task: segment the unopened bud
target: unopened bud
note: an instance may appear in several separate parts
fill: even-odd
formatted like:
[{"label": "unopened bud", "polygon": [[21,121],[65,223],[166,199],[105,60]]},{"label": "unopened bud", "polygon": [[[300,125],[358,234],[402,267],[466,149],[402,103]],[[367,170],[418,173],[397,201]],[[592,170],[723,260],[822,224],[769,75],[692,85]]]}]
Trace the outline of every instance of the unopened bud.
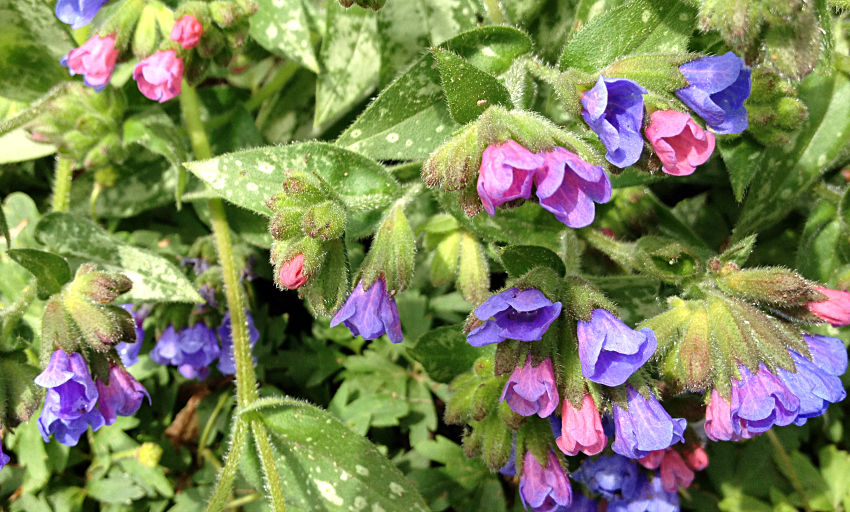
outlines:
[{"label": "unopened bud", "polygon": [[511,431],[506,424],[502,422],[497,411],[492,411],[481,423],[479,428],[483,428],[483,444],[482,449],[483,455],[482,460],[492,471],[496,472],[507,464],[511,454],[513,446]]},{"label": "unopened bud", "polygon": [[490,282],[490,277],[488,265],[483,245],[470,233],[464,232],[460,239],[460,249],[458,271],[458,289],[464,299],[471,303],[476,304],[483,302],[489,294]]},{"label": "unopened bud", "polygon": [[478,143],[478,123],[471,123],[464,128],[455,136],[434,151],[423,166],[423,177],[429,187],[441,187],[447,190],[458,190],[464,188],[471,182],[478,171],[481,161],[481,154],[483,150]]},{"label": "unopened bud", "polygon": [[346,212],[343,206],[336,201],[325,201],[311,207],[304,213],[301,223],[304,233],[313,238],[320,238],[324,240],[329,240],[338,238],[342,236],[344,232],[346,220]]},{"label": "unopened bud", "polygon": [[273,239],[283,241],[301,234],[301,223],[303,212],[302,208],[290,207],[283,207],[275,210],[269,225],[269,230]]},{"label": "unopened bud", "polygon": [[789,307],[801,305],[817,296],[811,283],[795,272],[779,268],[767,268],[730,272],[716,280],[718,284],[725,292],[756,302],[771,305]]},{"label": "unopened bud", "polygon": [[309,275],[303,275],[304,259],[304,254],[299,254],[290,260],[282,264],[279,273],[279,280],[281,285],[292,290],[297,289],[309,280]]},{"label": "unopened bud", "polygon": [[212,19],[220,28],[228,28],[236,22],[240,15],[240,10],[236,3],[229,1],[214,1],[209,4],[209,12]]},{"label": "unopened bud", "polygon": [[401,205],[396,205],[390,211],[378,229],[369,252],[363,265],[362,278],[363,285],[368,287],[377,279],[383,276],[386,282],[386,287],[388,294],[404,290],[412,277],[414,269],[415,242],[413,233]]},{"label": "unopened bud", "polygon": [[315,274],[320,271],[325,262],[328,251],[326,242],[309,237],[303,236],[298,238],[280,242],[274,241],[271,252],[271,262],[274,266],[277,284],[283,288],[296,289],[301,287]]},{"label": "unopened bud", "polygon": [[118,296],[131,290],[133,285],[132,281],[122,274],[113,274],[94,271],[94,267],[90,265],[82,265],[79,270],[70,288],[71,293],[76,294],[80,294],[99,304],[107,304],[113,302]]},{"label": "unopened bud", "polygon": [[158,9],[152,3],[145,6],[134,32],[132,44],[132,49],[135,56],[140,59],[145,58],[153,54],[156,49],[157,37],[157,19]]}]

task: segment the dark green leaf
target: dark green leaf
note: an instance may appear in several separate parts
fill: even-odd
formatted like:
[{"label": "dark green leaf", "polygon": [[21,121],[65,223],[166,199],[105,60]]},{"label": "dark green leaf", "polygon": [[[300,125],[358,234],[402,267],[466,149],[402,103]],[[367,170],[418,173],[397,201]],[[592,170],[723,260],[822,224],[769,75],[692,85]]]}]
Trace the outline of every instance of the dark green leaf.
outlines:
[{"label": "dark green leaf", "polygon": [[11,258],[29,271],[38,279],[38,295],[40,299],[45,300],[51,295],[59,292],[64,284],[70,281],[72,276],[68,264],[62,257],[46,252],[34,249],[11,249],[7,251]]},{"label": "dark green leaf", "polygon": [[492,350],[482,349],[473,347],[466,341],[466,337],[459,325],[436,328],[420,337],[413,346],[406,348],[412,357],[422,364],[431,379],[438,382],[447,383],[451,382],[454,378],[470,369],[477,358],[493,353]]},{"label": "dark green leaf", "polygon": [[4,210],[0,205],[0,234],[2,234],[7,247],[7,249],[11,248],[11,236],[9,228],[7,222]]},{"label": "dark green leaf", "polygon": [[509,109],[513,108],[507,88],[495,77],[477,68],[458,56],[448,51],[440,49],[431,50],[435,56],[452,118],[460,124],[465,124],[474,120],[491,105],[501,105]]},{"label": "dark green leaf", "polygon": [[94,499],[102,502],[111,504],[128,503],[143,497],[145,493],[143,489],[124,478],[110,478],[91,481],[86,485],[89,496]]},{"label": "dark green leaf", "polygon": [[502,264],[511,277],[520,277],[533,268],[542,266],[547,267],[555,271],[559,276],[564,276],[566,272],[565,264],[558,254],[551,250],[543,247],[528,245],[511,245],[502,250]]},{"label": "dark green leaf", "polygon": [[636,325],[642,321],[659,314],[665,309],[663,298],[660,294],[660,280],[639,276],[608,276],[588,278],[589,280],[617,305],[622,320],[630,326]]},{"label": "dark green leaf", "polygon": [[258,0],[259,9],[250,19],[250,35],[259,44],[276,55],[294,60],[314,72],[319,73],[319,68],[314,51],[310,27],[310,21],[308,11],[305,7],[304,0]]},{"label": "dark green leaf", "polygon": [[[172,165],[172,172],[176,174],[175,198],[179,209],[181,203],[181,198],[184,192],[187,181],[186,169],[181,164],[189,159],[189,152],[184,135],[178,129],[170,118],[161,109],[155,108],[146,111],[125,121],[123,128],[123,142],[125,146],[136,143],[166,158]],[[132,193],[125,193],[121,195],[126,198],[137,197]],[[120,181],[124,180],[126,176],[122,175]]]},{"label": "dark green leaf", "polygon": [[741,203],[747,188],[759,169],[761,168],[766,154],[765,148],[746,135],[731,139],[720,136],[717,141],[717,147],[727,168],[735,197]]}]

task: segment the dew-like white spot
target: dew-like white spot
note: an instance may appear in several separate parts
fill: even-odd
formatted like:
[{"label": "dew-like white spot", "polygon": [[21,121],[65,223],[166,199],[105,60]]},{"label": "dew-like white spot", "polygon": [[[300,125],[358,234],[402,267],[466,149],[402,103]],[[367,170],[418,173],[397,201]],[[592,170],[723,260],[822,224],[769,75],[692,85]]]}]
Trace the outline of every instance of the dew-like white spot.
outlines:
[{"label": "dew-like white spot", "polygon": [[684,12],[679,15],[679,20],[685,22],[689,20],[689,17],[686,12],[685,14]]},{"label": "dew-like white spot", "polygon": [[353,506],[354,510],[358,512],[366,508],[368,504],[365,498],[361,496],[357,496],[354,500]]},{"label": "dew-like white spot", "polygon": [[403,495],[404,488],[399,484],[395,482],[391,482],[389,485],[390,490],[394,493],[399,495]]},{"label": "dew-like white spot", "polygon": [[413,141],[411,139],[407,139],[405,142],[405,146],[408,147],[412,146],[413,145]]},{"label": "dew-like white spot", "polygon": [[270,24],[266,30],[266,35],[269,39],[273,39],[277,36],[278,32],[278,30],[276,26],[272,24]]},{"label": "dew-like white spot", "polygon": [[642,20],[644,23],[648,22],[652,15],[651,11],[647,10],[644,10],[642,14]]},{"label": "dew-like white spot", "polygon": [[391,143],[396,143],[399,139],[399,135],[396,133],[391,133],[387,135],[386,140]]},{"label": "dew-like white spot", "polygon": [[436,128],[436,132],[438,133],[442,132],[445,128],[444,125],[441,125]]},{"label": "dew-like white spot", "polygon": [[287,29],[291,31],[297,31],[302,29],[302,25],[298,19],[291,19],[286,25],[286,29]]},{"label": "dew-like white spot", "polygon": [[253,183],[247,183],[246,188],[250,191],[257,191],[259,187],[258,186],[257,184]]},{"label": "dew-like white spot", "polygon": [[312,442],[313,438],[312,437],[308,437],[307,439],[306,437],[306,442]]},{"label": "dew-like white spot", "polygon": [[497,55],[490,47],[484,46],[486,47],[481,48],[480,52],[484,55],[491,57],[496,57]]},{"label": "dew-like white spot", "polygon": [[817,161],[817,165],[822,167],[822,166],[826,165],[827,161],[827,157],[825,154],[821,154],[818,159]]},{"label": "dew-like white spot", "polygon": [[260,162],[258,166],[258,170],[262,172],[268,174],[270,174],[277,168],[273,165],[269,164],[265,162]]},{"label": "dew-like white spot", "polygon": [[385,512],[385,508],[384,510],[378,503],[373,503],[371,508],[372,512]]},{"label": "dew-like white spot", "polygon": [[346,481],[350,476],[347,472],[348,471],[343,470],[340,476],[340,478],[342,481]]},{"label": "dew-like white spot", "polygon": [[343,503],[343,499],[338,495],[334,486],[328,482],[313,480],[322,496],[328,501],[332,503],[337,506],[341,506]]},{"label": "dew-like white spot", "polygon": [[355,469],[357,473],[363,476],[368,476],[370,471],[366,468],[360,465],[355,465]]}]

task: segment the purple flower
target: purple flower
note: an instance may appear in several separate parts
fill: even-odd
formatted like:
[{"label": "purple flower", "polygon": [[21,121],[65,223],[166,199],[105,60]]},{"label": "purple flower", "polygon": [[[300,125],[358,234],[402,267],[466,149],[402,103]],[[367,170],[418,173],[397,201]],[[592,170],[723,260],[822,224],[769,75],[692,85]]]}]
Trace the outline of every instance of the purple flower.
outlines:
[{"label": "purple flower", "polygon": [[549,417],[559,404],[559,396],[552,361],[548,357],[537,366],[533,368],[530,355],[524,365],[516,367],[508,380],[501,396],[501,401],[506,401],[513,411],[523,416],[530,416],[537,413],[541,418]]},{"label": "purple flower", "polygon": [[523,459],[523,467],[519,487],[520,497],[525,508],[537,512],[555,512],[559,506],[569,506],[572,498],[572,490],[568,479],[557,456],[550,449],[546,468],[540,464],[530,451],[526,452]]},{"label": "purple flower", "polygon": [[494,216],[496,212],[496,207],[506,202],[521,198],[530,198],[532,183],[536,170],[544,164],[544,158],[537,154],[532,153],[514,141],[508,140],[500,145],[489,145],[483,153],[477,184],[477,190],[485,209],[490,216]]},{"label": "purple flower", "polygon": [[116,420],[117,416],[132,416],[140,407],[144,397],[147,396],[150,405],[151,401],[150,396],[143,386],[123,368],[117,365],[112,365],[109,371],[109,385],[105,384],[98,379],[96,383],[99,397],[97,407],[103,416],[106,425],[112,425]]},{"label": "purple flower", "polygon": [[622,456],[614,454],[609,456],[601,456],[594,460],[586,459],[574,474],[575,479],[585,484],[592,493],[599,494],[608,499],[612,499],[620,497],[630,498],[635,494],[638,478],[637,466],[634,461]]},{"label": "purple flower", "polygon": [[[236,372],[232,336],[230,311],[228,310],[225,315],[220,326],[217,330],[221,343],[221,355],[217,367],[222,374],[227,375],[234,375]],[[249,343],[252,348],[260,338],[260,334],[256,327],[251,314],[245,310],[249,339]],[[255,356],[253,359],[254,365],[258,362]]]},{"label": "purple flower", "polygon": [[572,494],[572,501],[570,506],[557,508],[555,512],[599,512],[598,503],[594,500],[581,493]]},{"label": "purple flower", "polygon": [[3,452],[2,448],[2,444],[0,444],[0,471],[7,464],[9,463],[10,459],[10,457]]},{"label": "purple flower", "polygon": [[200,275],[210,268],[210,264],[209,261],[202,257],[193,258],[185,257],[181,260],[181,266],[191,266],[196,276]]},{"label": "purple flower", "polygon": [[708,438],[714,441],[740,441],[745,435],[748,439],[753,436],[744,428],[742,432],[743,435],[736,433],[736,429],[732,424],[731,406],[716,389],[712,389],[709,403],[706,410],[704,429]]},{"label": "purple flower", "polygon": [[558,220],[570,227],[579,228],[592,224],[595,214],[595,203],[607,203],[611,196],[611,186],[610,181],[602,168],[586,162],[573,153],[561,147],[556,147],[551,151],[544,154],[545,163],[534,175],[536,194],[542,207],[555,215]]},{"label": "purple flower", "polygon": [[645,475],[641,474],[639,478],[636,492],[634,497],[617,499],[610,502],[607,511],[610,512],[679,512],[680,508],[678,493],[671,493],[666,491],[662,484],[661,478],[656,475],[650,480]]},{"label": "purple flower", "polygon": [[800,409],[800,400],[777,376],[770,372],[762,362],[759,370],[755,376],[744,365],[738,366],[742,379],[732,381],[732,389],[730,409],[731,415],[731,424],[736,434],[746,438],[765,432],[774,425],[781,426],[789,425],[795,420]]},{"label": "purple flower", "polygon": [[507,462],[498,472],[503,475],[508,476],[515,476],[517,471],[516,464],[516,438],[514,435],[511,453],[509,458]]},{"label": "purple flower", "polygon": [[132,314],[135,324],[136,342],[132,343],[121,342],[115,347],[125,367],[132,366],[138,362],[138,358],[143,342],[146,333],[142,327],[144,320],[149,315],[149,309],[143,307],[135,311],[133,309],[133,303],[120,306]]},{"label": "purple flower", "polygon": [[583,375],[591,381],[608,386],[617,386],[625,383],[632,374],[647,362],[656,350],[657,342],[654,332],[648,328],[643,328],[638,331],[632,329],[605,309],[594,309],[589,321],[578,320],[577,332],[580,357]]},{"label": "purple flower", "polygon": [[653,394],[648,400],[630,385],[626,385],[628,410],[624,409],[614,403],[614,415],[616,438],[612,445],[613,451],[628,458],[637,459],[647,456],[652,451],[665,449],[673,444],[684,441],[683,434],[688,422],[682,418],[673,419],[660,404]]},{"label": "purple flower", "polygon": [[642,94],[648,93],[645,89],[632,80],[624,79],[607,79],[601,74],[596,85],[582,96],[582,116],[591,129],[596,133],[607,150],[606,159],[617,167],[624,168],[634,164],[640,158],[644,143],[640,132],[643,126],[644,104]]},{"label": "purple flower", "polygon": [[801,426],[806,423],[807,419],[819,416],[825,413],[830,403],[836,403],[846,398],[846,393],[840,378],[830,375],[792,349],[790,353],[796,366],[796,374],[780,368],[777,371],[777,376],[800,401],[800,407],[794,423]]},{"label": "purple flower", "polygon": [[751,70],[745,66],[745,62],[731,51],[721,56],[704,57],[682,65],[679,69],[688,81],[690,85],[676,91],[677,96],[698,115],[704,119],[709,129],[720,134],[742,133],[748,126],[747,111],[743,104],[750,94],[751,82]]},{"label": "purple flower", "polygon": [[45,442],[48,442],[51,434],[62,444],[75,447],[79,439],[89,426],[96,431],[105,424],[102,414],[96,407],[98,391],[83,357],[78,353],[66,354],[61,348],[53,353],[45,370],[35,378],[34,383],[47,389],[44,407],[38,421],[39,429]]},{"label": "purple flower", "polygon": [[848,352],[841,339],[831,337],[818,335],[804,334],[804,338],[810,349],[813,363],[819,368],[829,375],[839,377],[845,373],[848,367]]},{"label": "purple flower", "polygon": [[560,314],[562,306],[560,302],[552,303],[540,290],[534,289],[520,290],[514,287],[490,297],[474,311],[477,318],[485,322],[471,331],[466,339],[473,346],[478,347],[501,342],[507,339],[523,341],[533,341],[540,340],[551,324]]},{"label": "purple flower", "polygon": [[75,30],[87,25],[91,22],[99,10],[108,0],[58,0],[56,5],[55,12],[58,19],[64,23],[71,25],[71,28]]},{"label": "purple flower", "polygon": [[403,341],[403,336],[396,301],[387,294],[385,280],[381,278],[373,282],[368,290],[364,290],[362,280],[330,322],[330,326],[333,327],[341,323],[348,327],[354,336],[362,335],[365,340],[373,340],[386,333],[392,343],[399,343]]},{"label": "purple flower", "polygon": [[179,371],[185,378],[203,380],[210,374],[208,366],[220,356],[221,351],[214,331],[202,323],[197,323],[192,327],[176,332],[172,325],[165,330],[150,354],[152,360],[158,364],[178,366]]}]

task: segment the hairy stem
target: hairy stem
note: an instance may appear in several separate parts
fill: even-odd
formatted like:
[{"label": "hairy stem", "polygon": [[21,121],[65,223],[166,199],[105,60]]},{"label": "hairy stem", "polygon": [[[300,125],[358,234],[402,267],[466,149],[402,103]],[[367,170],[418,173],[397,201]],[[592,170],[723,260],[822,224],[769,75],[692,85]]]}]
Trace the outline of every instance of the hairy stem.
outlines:
[{"label": "hairy stem", "polygon": [[67,212],[69,207],[71,186],[73,175],[72,160],[62,157],[57,157],[56,161],[55,176],[54,193],[52,207],[52,211],[63,212]]},{"label": "hairy stem", "polygon": [[270,501],[272,510],[276,512],[286,512],[285,499],[278,474],[274,456],[265,426],[261,421],[256,420],[251,423],[255,441],[256,443],[265,477],[266,491]]},{"label": "hairy stem", "polygon": [[800,481],[792,463],[783,445],[772,429],[766,432],[768,438],[774,447],[784,469],[796,492],[799,494],[803,504],[803,508],[808,512],[812,512],[809,500]]},{"label": "hairy stem", "polygon": [[269,98],[286,84],[300,67],[296,62],[290,61],[281,67],[274,77],[256,92],[244,105],[249,112],[253,112],[259,108],[265,100]]},{"label": "hairy stem", "polygon": [[219,474],[219,478],[205,510],[207,512],[218,512],[222,511],[227,501],[235,479],[238,469],[238,465],[245,439],[248,427],[247,422],[235,417],[230,446],[227,452],[225,465]]}]

